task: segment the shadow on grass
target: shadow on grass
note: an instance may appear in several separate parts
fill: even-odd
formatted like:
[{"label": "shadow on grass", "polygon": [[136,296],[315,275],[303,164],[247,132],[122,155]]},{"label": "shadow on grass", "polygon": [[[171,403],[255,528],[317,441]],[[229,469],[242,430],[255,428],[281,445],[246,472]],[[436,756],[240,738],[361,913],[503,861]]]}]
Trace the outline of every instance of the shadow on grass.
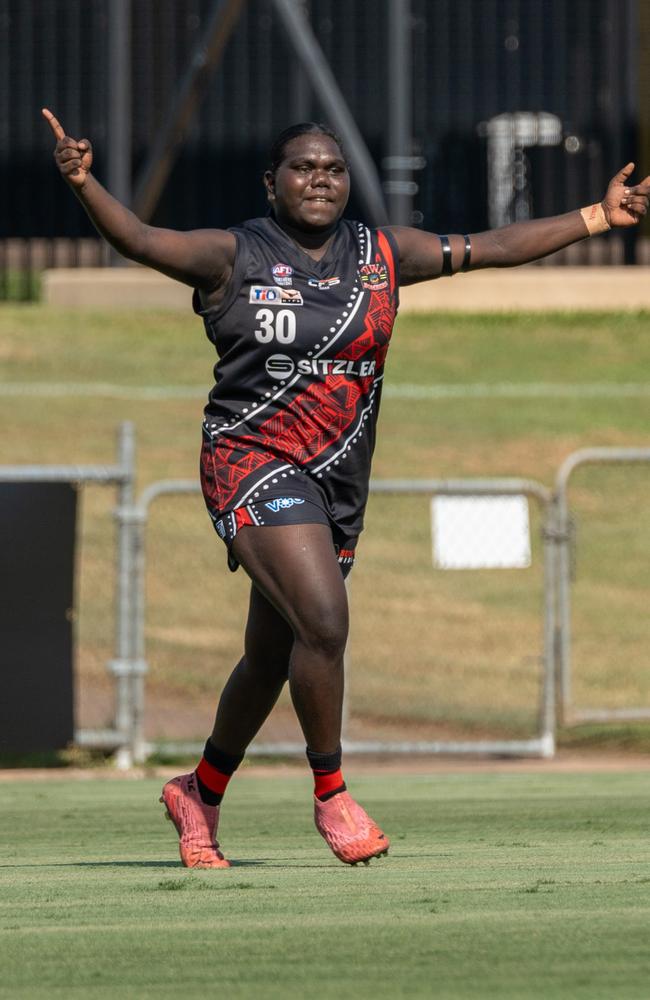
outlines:
[{"label": "shadow on grass", "polygon": [[[18,864],[0,864],[0,870],[54,868],[171,868],[183,871],[198,871],[203,869],[184,869],[180,862],[173,860],[161,861],[149,860],[147,861],[103,861],[53,862]],[[279,863],[270,859],[246,860],[234,860],[230,859],[230,868],[263,867],[269,869],[308,868],[315,868],[334,867],[334,862],[318,864],[320,863],[307,864],[288,861]]]},{"label": "shadow on grass", "polygon": [[108,861],[104,862],[81,861],[64,863],[56,862],[45,862],[38,864],[4,864],[0,865],[0,870],[7,869],[63,868],[74,868],[85,867],[95,868],[118,867],[157,868],[176,868],[180,867],[179,862],[175,861]]},{"label": "shadow on grass", "polygon": [[[51,868],[140,868],[144,869],[167,868],[190,872],[203,869],[186,869],[176,860],[117,860],[111,861],[45,862],[39,864],[33,863],[0,864],[0,870]],[[310,862],[276,858],[236,859],[230,858],[230,865],[232,869],[259,867],[269,870],[308,869],[326,869],[350,867],[334,859]],[[399,853],[399,861],[414,859],[421,861],[428,859],[437,860],[448,855],[442,855],[438,853]],[[392,859],[376,858],[370,859],[369,866],[380,868],[390,865],[391,860],[396,860],[397,856]],[[364,868],[363,863],[359,862],[357,867]]]}]

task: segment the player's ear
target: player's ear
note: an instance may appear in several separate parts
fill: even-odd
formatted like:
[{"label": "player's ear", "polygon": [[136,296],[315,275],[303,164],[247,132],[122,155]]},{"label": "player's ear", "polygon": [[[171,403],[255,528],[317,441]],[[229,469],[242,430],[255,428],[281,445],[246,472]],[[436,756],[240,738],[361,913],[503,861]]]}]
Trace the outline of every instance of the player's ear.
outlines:
[{"label": "player's ear", "polygon": [[275,183],[274,174],[269,170],[264,172],[263,180],[267,193],[267,197],[269,201],[273,201],[275,198]]}]

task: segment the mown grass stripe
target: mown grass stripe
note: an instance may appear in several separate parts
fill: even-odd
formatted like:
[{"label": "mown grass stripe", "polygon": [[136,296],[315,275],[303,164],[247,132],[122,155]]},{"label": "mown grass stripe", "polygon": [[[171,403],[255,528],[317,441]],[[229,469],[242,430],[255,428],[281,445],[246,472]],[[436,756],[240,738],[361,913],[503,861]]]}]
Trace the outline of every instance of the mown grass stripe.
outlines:
[{"label": "mown grass stripe", "polygon": [[[569,399],[609,399],[650,397],[650,383],[556,383],[552,382],[524,383],[501,382],[497,383],[465,383],[435,384],[387,383],[383,391],[385,396],[394,399],[434,400],[455,399],[516,399],[520,398]],[[99,397],[129,400],[177,400],[204,398],[209,388],[208,384],[193,386],[165,385],[145,386],[133,386],[102,383],[68,383],[31,382],[27,383],[0,383],[0,397],[38,397],[55,398],[78,397]]]}]

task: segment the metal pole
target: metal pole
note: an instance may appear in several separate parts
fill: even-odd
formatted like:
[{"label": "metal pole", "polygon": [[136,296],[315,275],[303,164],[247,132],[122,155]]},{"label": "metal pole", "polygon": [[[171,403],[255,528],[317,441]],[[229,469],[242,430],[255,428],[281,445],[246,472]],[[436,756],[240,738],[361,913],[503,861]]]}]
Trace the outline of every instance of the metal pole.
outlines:
[{"label": "metal pole", "polygon": [[571,663],[571,589],[570,576],[571,570],[570,547],[570,528],[566,492],[566,485],[558,490],[555,503],[557,512],[556,526],[557,542],[557,590],[559,637],[557,652],[558,657],[557,672],[559,682],[558,699],[559,716],[563,726],[570,721],[572,694]]},{"label": "metal pole", "polygon": [[303,67],[306,75],[332,124],[340,135],[345,146],[355,178],[357,192],[371,224],[379,226],[388,224],[388,217],[378,173],[355,121],[335,78],[300,4],[293,0],[273,0],[276,11],[281,20],[286,36]]},{"label": "metal pole", "polygon": [[388,112],[388,157],[385,163],[391,171],[391,178],[383,184],[387,195],[389,216],[391,224],[409,226],[412,222],[412,198],[417,189],[412,179],[412,152],[411,27],[410,0],[388,0],[388,73],[389,89]]},{"label": "metal pole", "polygon": [[161,125],[160,130],[137,181],[134,199],[134,211],[144,221],[150,221],[173,165],[177,150],[184,137],[212,75],[223,53],[226,44],[238,20],[243,0],[220,0],[214,6],[204,34],[193,52],[188,69],[176,93],[173,104]]},{"label": "metal pole", "polygon": [[555,755],[556,720],[556,684],[555,661],[556,637],[556,549],[557,537],[555,527],[555,508],[552,500],[544,508],[543,542],[544,550],[544,567],[543,571],[544,589],[544,638],[543,661],[543,685],[541,735],[544,756],[549,758]]},{"label": "metal pole", "polygon": [[[312,97],[312,91],[303,67],[299,60],[292,60],[289,67],[290,79],[290,88],[289,103],[291,122],[299,122],[309,120],[310,116]],[[309,21],[309,11],[310,5],[309,0],[298,0],[305,20]]]},{"label": "metal pole", "polygon": [[[108,29],[108,78],[109,82],[107,178],[108,189],[119,201],[128,206],[131,201],[131,0],[111,0],[109,8]],[[108,250],[110,266],[122,266],[127,262],[112,248]]]},{"label": "metal pole", "polygon": [[118,528],[116,579],[116,614],[115,659],[108,665],[115,678],[116,695],[114,728],[126,737],[125,742],[117,751],[116,762],[119,768],[126,769],[133,763],[131,665],[132,658],[131,629],[132,553],[131,540],[131,526],[128,514],[134,499],[135,438],[133,422],[125,422],[120,425],[118,436],[118,463],[128,473],[120,484],[116,517]]},{"label": "metal pole", "polygon": [[141,763],[147,757],[147,748],[144,741],[145,678],[148,666],[145,656],[145,589],[146,585],[145,538],[148,512],[147,508],[133,509],[131,522],[132,530],[131,536],[132,552],[132,618],[133,686],[133,706],[132,739],[134,763]]}]

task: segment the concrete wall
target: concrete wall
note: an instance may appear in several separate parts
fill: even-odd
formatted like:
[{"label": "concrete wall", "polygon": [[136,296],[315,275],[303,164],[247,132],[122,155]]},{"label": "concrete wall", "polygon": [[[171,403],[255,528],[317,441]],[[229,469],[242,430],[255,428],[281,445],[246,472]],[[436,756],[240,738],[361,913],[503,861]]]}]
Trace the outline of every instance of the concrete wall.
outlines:
[{"label": "concrete wall", "polygon": [[[450,311],[481,312],[565,310],[650,310],[650,267],[563,267],[559,268],[528,266],[512,269],[495,269],[455,275],[453,279],[445,278],[401,289],[401,312],[427,312]],[[70,308],[171,309],[191,309],[191,289],[148,269],[130,266],[104,269],[55,269],[43,272],[43,302],[56,306]]]}]

